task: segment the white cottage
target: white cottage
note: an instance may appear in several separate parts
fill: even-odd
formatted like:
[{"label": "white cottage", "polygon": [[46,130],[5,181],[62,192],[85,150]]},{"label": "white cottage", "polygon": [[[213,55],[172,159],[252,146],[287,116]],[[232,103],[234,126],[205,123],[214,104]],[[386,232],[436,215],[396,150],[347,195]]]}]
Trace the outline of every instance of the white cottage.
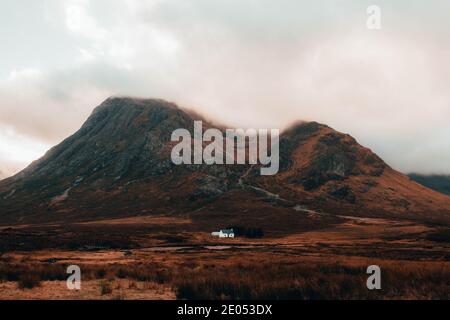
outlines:
[{"label": "white cottage", "polygon": [[211,235],[214,236],[221,238],[234,238],[235,235],[233,229],[223,229],[218,232],[212,232]]}]

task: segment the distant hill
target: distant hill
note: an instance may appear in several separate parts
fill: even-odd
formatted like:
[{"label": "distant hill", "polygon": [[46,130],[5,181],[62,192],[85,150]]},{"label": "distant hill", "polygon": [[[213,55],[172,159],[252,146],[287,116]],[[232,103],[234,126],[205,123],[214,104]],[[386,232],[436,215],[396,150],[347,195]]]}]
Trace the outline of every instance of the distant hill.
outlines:
[{"label": "distant hill", "polygon": [[413,180],[429,188],[442,193],[445,194],[450,195],[450,175],[427,175],[412,173],[408,175],[408,176]]}]

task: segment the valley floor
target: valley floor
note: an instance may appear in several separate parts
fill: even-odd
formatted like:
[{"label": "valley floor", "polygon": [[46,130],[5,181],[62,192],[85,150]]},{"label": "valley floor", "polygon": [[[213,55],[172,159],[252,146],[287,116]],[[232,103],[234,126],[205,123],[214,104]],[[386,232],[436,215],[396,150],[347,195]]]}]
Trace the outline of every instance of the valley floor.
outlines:
[{"label": "valley floor", "polygon": [[[341,217],[344,222],[324,228],[276,237],[223,239],[213,238],[206,231],[190,232],[182,229],[191,222],[185,218],[172,218],[160,216],[98,221],[62,227],[58,225],[39,227],[27,226],[4,228],[0,232],[1,247],[0,266],[0,299],[376,299],[450,299],[450,249],[448,231],[445,227],[425,225],[416,222],[354,217]],[[66,286],[66,266],[74,264],[81,267],[81,290],[68,290]],[[377,265],[381,267],[382,290],[368,290],[366,286],[367,275],[366,270],[369,265]]]}]

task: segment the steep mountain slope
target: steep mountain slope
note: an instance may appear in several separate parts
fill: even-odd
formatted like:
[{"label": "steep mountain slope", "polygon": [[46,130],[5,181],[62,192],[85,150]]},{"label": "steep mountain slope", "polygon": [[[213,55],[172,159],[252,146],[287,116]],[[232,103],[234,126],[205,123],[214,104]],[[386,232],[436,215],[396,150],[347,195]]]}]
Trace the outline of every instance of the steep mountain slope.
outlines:
[{"label": "steep mountain slope", "polygon": [[272,178],[257,178],[256,181],[262,186],[288,199],[292,199],[305,205],[330,212],[365,216],[390,215],[401,215],[410,217],[441,220],[447,220],[450,213],[450,198],[426,188],[412,181],[406,176],[392,169],[370,150],[361,146],[351,136],[337,132],[325,125],[311,122],[298,125],[286,131],[282,136],[280,143],[282,169],[279,174]]},{"label": "steep mountain slope", "polygon": [[[230,169],[239,171],[239,167],[221,166],[175,166],[170,159],[171,148],[173,144],[170,140],[172,131],[179,128],[193,129],[193,121],[190,115],[173,104],[159,100],[149,100],[126,98],[110,98],[96,108],[83,126],[73,135],[47,152],[45,156],[32,164],[20,173],[0,183],[0,220],[12,222],[17,221],[43,221],[65,219],[78,219],[134,215],[160,209],[164,212],[195,206],[195,198],[210,193],[219,193],[226,187]],[[222,175],[220,182],[213,176]],[[209,127],[208,123],[204,123],[204,128]]]},{"label": "steep mountain slope", "polygon": [[[280,223],[296,221],[303,224],[309,223],[307,212],[309,208],[333,214],[350,214],[364,216],[376,216],[397,215],[430,221],[447,222],[450,215],[450,198],[421,186],[403,175],[393,170],[369,150],[359,145],[352,137],[339,133],[328,127],[314,122],[299,124],[284,132],[280,138],[280,172],[274,176],[260,176],[258,165],[173,165],[169,155],[174,144],[170,139],[173,129],[184,128],[192,131],[193,123],[198,117],[180,109],[174,104],[159,100],[124,98],[110,98],[97,107],[81,129],[48,152],[43,158],[36,161],[20,173],[0,182],[0,224],[57,221],[72,221],[154,214],[191,215],[199,223],[217,218],[234,223],[241,221],[271,221],[276,217]],[[203,121],[203,129],[211,127],[210,123]]]}]

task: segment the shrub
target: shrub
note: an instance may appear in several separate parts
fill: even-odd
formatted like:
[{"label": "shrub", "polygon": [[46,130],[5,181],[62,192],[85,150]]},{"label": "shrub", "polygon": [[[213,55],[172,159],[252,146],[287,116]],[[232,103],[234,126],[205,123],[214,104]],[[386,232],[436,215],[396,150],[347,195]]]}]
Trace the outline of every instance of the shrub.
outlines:
[{"label": "shrub", "polygon": [[102,268],[100,269],[98,269],[97,272],[97,278],[99,278],[100,279],[105,278],[106,274],[106,270]]},{"label": "shrub", "polygon": [[100,290],[100,294],[103,295],[111,294],[113,290],[113,289],[110,282],[103,280],[99,282]]},{"label": "shrub", "polygon": [[40,283],[41,281],[38,275],[37,274],[25,273],[20,276],[18,282],[18,287],[21,289],[32,289],[32,288],[40,286]]}]

